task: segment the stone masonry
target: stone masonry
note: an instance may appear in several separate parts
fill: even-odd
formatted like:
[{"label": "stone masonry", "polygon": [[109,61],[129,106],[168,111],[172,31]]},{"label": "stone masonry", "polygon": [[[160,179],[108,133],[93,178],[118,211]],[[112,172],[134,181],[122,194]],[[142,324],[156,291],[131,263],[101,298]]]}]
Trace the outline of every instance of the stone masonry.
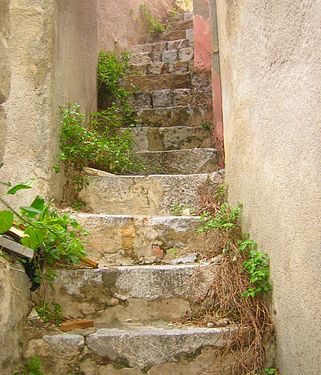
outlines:
[{"label": "stone masonry", "polygon": [[188,13],[177,15],[170,28],[158,42],[133,46],[131,59],[137,73],[127,78],[126,84],[135,84],[136,90],[133,100],[141,124],[133,130],[136,141],[136,150],[146,165],[145,175],[119,176],[91,169],[86,170],[92,181],[82,193],[82,198],[87,204],[87,212],[73,214],[89,231],[88,256],[101,262],[98,269],[60,269],[56,281],[45,289],[47,300],[61,304],[64,312],[70,319],[91,319],[95,327],[62,333],[56,328],[42,334],[26,333],[28,340],[25,349],[25,358],[36,355],[41,358],[44,373],[50,375],[72,374],[93,375],[143,375],[173,375],[229,374],[231,367],[228,358],[220,355],[228,334],[237,327],[203,327],[183,326],[172,322],[197,310],[199,301],[204,297],[215,277],[220,259],[201,260],[203,238],[195,233],[200,217],[193,215],[197,202],[198,187],[208,180],[217,185],[222,182],[222,174],[217,169],[217,153],[210,136],[212,112],[211,102],[210,77],[194,73],[192,15]]}]

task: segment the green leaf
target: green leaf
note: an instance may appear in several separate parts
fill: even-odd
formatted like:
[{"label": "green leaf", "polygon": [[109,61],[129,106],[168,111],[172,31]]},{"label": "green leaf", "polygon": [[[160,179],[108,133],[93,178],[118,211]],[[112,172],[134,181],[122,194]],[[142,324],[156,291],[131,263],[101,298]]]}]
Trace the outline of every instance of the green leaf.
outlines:
[{"label": "green leaf", "polygon": [[34,184],[34,179],[32,179],[24,183],[18,184],[14,186],[6,192],[8,193],[6,194],[12,195],[16,194],[19,190],[29,189],[32,188],[33,182]]},{"label": "green leaf", "polygon": [[25,234],[28,236],[22,238],[21,241],[22,244],[32,249],[36,250],[43,242],[45,238],[46,232],[46,230],[32,227],[30,227],[25,230]]},{"label": "green leaf", "polygon": [[24,206],[26,207],[21,207],[21,212],[25,215],[29,216],[30,217],[34,217],[38,214],[40,214],[43,212],[39,210],[32,207],[28,207]]},{"label": "green leaf", "polygon": [[42,197],[38,196],[37,196],[32,203],[31,206],[32,207],[39,210],[43,210],[43,209],[45,206],[45,201]]},{"label": "green leaf", "polygon": [[12,226],[13,225],[14,217],[13,213],[10,211],[0,211],[0,234],[6,233]]}]

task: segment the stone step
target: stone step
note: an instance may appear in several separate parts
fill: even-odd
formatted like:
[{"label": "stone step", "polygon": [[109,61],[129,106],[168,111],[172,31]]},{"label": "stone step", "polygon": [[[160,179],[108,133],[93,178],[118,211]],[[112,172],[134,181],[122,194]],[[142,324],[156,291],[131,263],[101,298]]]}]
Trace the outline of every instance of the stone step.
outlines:
[{"label": "stone step", "polygon": [[218,154],[216,149],[212,148],[198,148],[194,149],[177,150],[159,151],[145,151],[135,152],[144,165],[144,170],[146,174],[193,174],[210,173],[218,169]]},{"label": "stone step", "polygon": [[189,29],[193,29],[193,19],[191,18],[189,19],[184,19],[179,21],[173,22],[170,23],[168,27],[169,31],[185,30]]},{"label": "stone step", "polygon": [[150,92],[138,92],[134,93],[132,98],[131,103],[134,108],[141,109],[162,108],[180,106],[188,106],[193,105],[194,99],[194,93],[192,89],[176,89],[172,90],[168,89],[162,90],[154,90]]},{"label": "stone step", "polygon": [[[184,126],[191,127],[211,127],[212,119],[213,118],[212,109],[209,105],[206,107],[186,105],[188,106],[177,106],[147,109],[145,108],[136,111],[139,124],[145,127],[180,127]],[[159,104],[162,99],[164,104],[166,99],[166,98],[160,96],[158,100]]]},{"label": "stone step", "polygon": [[81,192],[80,196],[87,204],[87,209],[94,213],[115,214],[125,215],[130,212],[133,215],[170,215],[173,206],[179,204],[185,204],[195,208],[198,198],[198,189],[205,184],[207,180],[216,185],[222,184],[223,174],[221,171],[208,174],[178,175],[125,176],[119,176],[97,171],[92,169],[87,169],[86,172],[91,178],[90,184]]},{"label": "stone step", "polygon": [[173,22],[179,21],[188,20],[193,18],[193,13],[191,12],[186,12],[184,13],[178,13],[174,14],[170,17],[170,21]]},{"label": "stone step", "polygon": [[194,36],[193,35],[193,29],[191,28],[192,29],[180,30],[169,30],[163,33],[161,37],[162,40],[167,41],[172,41],[182,39],[188,39],[193,40]]},{"label": "stone step", "polygon": [[147,52],[139,53],[135,53],[131,54],[130,58],[130,62],[132,65],[139,64],[146,64],[156,62],[166,62],[187,61],[191,61],[194,56],[193,51],[193,47],[185,47],[161,51]]},{"label": "stone step", "polygon": [[[86,249],[89,257],[99,262],[100,266],[115,265],[149,264],[155,262],[165,262],[170,263],[173,259],[187,254],[196,253],[201,253],[205,246],[205,235],[201,234],[196,234],[196,229],[200,224],[200,218],[197,216],[153,216],[131,215],[115,215],[78,213],[73,215],[77,220],[89,233],[86,239]],[[189,204],[176,205],[176,209],[177,213],[181,213],[185,206],[185,211],[190,214],[193,210]],[[173,205],[173,212],[175,208]]]},{"label": "stone step", "polygon": [[183,149],[208,148],[213,146],[213,142],[211,136],[210,128],[194,127],[160,127],[156,128],[150,127],[137,127],[131,129],[135,140],[135,147],[136,151],[159,151]]},{"label": "stone step", "polygon": [[135,64],[134,67],[135,72],[141,76],[150,75],[170,74],[175,73],[173,74],[180,73],[178,74],[188,73],[192,73],[194,65],[192,61],[177,61],[175,62],[159,62],[143,64]]},{"label": "stone step", "polygon": [[41,359],[43,370],[46,375],[76,374],[104,375],[120,375],[124,374],[133,375],[172,375],[231,374],[233,369],[233,361],[227,356],[223,354],[222,350],[226,344],[230,334],[236,331],[237,327],[227,328],[211,328],[193,327],[179,328],[139,327],[128,329],[107,328],[95,329],[84,332],[45,335],[40,338],[29,341],[25,354],[27,358],[34,355]]},{"label": "stone step", "polygon": [[192,78],[190,73],[168,73],[168,74],[141,76],[134,75],[132,76],[127,76],[125,80],[125,87],[130,88],[134,87],[135,91],[149,91],[165,89],[170,89],[191,88],[192,82]]},{"label": "stone step", "polygon": [[131,54],[141,53],[145,53],[162,52],[170,50],[175,50],[192,46],[192,41],[189,39],[184,38],[186,39],[182,39],[166,42],[168,41],[162,41],[154,43],[148,43],[144,44],[134,45],[130,47]]},{"label": "stone step", "polygon": [[175,265],[150,265],[105,267],[97,269],[66,269],[56,270],[57,276],[53,284],[44,284],[46,296],[46,301],[60,304],[65,315],[72,319],[83,318],[94,320],[96,326],[122,327],[129,323],[149,324],[153,322],[170,322],[196,310],[198,306],[197,302],[205,296],[214,278],[219,266],[221,258],[217,257],[210,263]]}]

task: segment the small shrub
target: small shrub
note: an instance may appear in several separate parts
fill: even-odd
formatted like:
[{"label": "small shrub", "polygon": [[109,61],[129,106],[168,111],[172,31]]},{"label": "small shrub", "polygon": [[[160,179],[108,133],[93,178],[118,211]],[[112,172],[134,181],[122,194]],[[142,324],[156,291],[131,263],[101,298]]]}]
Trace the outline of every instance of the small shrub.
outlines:
[{"label": "small shrub", "polygon": [[245,240],[237,242],[239,243],[237,245],[240,252],[246,252],[247,260],[243,261],[243,266],[249,277],[249,281],[252,286],[245,291],[242,295],[245,297],[254,297],[259,294],[267,292],[271,289],[271,285],[269,281],[270,274],[269,267],[269,259],[267,254],[257,250],[257,243],[252,240]]},{"label": "small shrub", "polygon": [[[0,212],[4,219],[2,223],[6,222],[0,229],[0,234],[6,233],[10,229],[14,222],[23,229],[25,236],[20,240],[23,245],[35,250],[35,255],[32,261],[35,268],[35,278],[38,283],[44,276],[51,281],[55,275],[51,267],[58,262],[78,264],[81,258],[86,255],[85,247],[82,238],[87,234],[77,221],[65,213],[63,214],[58,213],[52,206],[52,202],[47,202],[42,198],[37,196],[29,206],[20,207],[20,212],[13,209],[3,198],[6,195],[16,194],[18,191],[31,188],[31,184],[30,181],[13,186],[9,183],[5,183],[9,188],[0,198],[0,202],[9,209]],[[46,266],[46,275],[41,274],[44,266]],[[22,262],[27,263],[31,261],[22,258]]]},{"label": "small shrub", "polygon": [[23,366],[23,368],[19,370],[14,372],[13,375],[45,375],[42,371],[41,366],[41,362],[40,358],[36,356],[31,356],[33,357],[28,358]]},{"label": "small shrub", "polygon": [[[84,115],[80,111],[80,107],[77,103],[74,106],[61,109],[62,117],[62,124],[60,140],[60,153],[59,158],[69,170],[73,170],[81,172],[86,166],[94,167],[112,173],[119,173],[127,171],[134,171],[139,170],[142,166],[136,159],[133,152],[134,141],[130,129],[122,130],[120,128],[121,123],[106,120],[105,113],[93,113],[92,122],[85,124]],[[73,182],[80,190],[87,185],[90,181],[85,181],[78,175],[76,175]],[[81,179],[77,182],[77,178]]]},{"label": "small shrub", "polygon": [[141,12],[145,22],[146,22],[148,31],[151,37],[154,38],[158,37],[161,34],[166,31],[166,26],[158,19],[154,17],[151,13],[150,9],[144,4],[143,3],[140,7]]},{"label": "small shrub", "polygon": [[44,323],[51,323],[57,325],[61,324],[65,319],[62,310],[61,305],[56,303],[50,304],[47,302],[43,301],[36,307],[36,311]]},{"label": "small shrub", "polygon": [[118,56],[112,52],[100,51],[99,53],[97,71],[98,99],[98,107],[100,111],[103,111],[102,116],[110,122],[124,127],[125,126],[135,125],[137,121],[135,117],[135,112],[129,102],[131,94],[122,84],[124,77],[132,72],[132,67],[129,61],[130,55],[126,52]]}]

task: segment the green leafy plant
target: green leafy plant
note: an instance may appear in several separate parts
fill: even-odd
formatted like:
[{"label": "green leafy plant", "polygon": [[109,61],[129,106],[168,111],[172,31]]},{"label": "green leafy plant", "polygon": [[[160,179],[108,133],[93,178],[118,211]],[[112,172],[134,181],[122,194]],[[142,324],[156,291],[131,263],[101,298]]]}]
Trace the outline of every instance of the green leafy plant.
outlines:
[{"label": "green leafy plant", "polygon": [[264,374],[267,375],[278,375],[278,372],[276,368],[265,368],[264,370]]},{"label": "green leafy plant", "polygon": [[167,249],[166,253],[170,255],[175,256],[177,255],[178,251],[177,247],[173,246],[175,247],[168,248],[170,249]]},{"label": "green leafy plant", "polygon": [[[240,217],[242,205],[231,206],[226,200],[226,188],[215,183],[208,179],[198,190],[198,200],[199,204],[198,211],[201,215],[200,225],[196,232],[203,234],[206,257],[211,258],[217,257],[218,266],[211,286],[199,309],[189,320],[195,324],[205,324],[209,322],[217,322],[222,319],[227,319],[238,326],[238,333],[229,336],[226,350],[234,364],[230,375],[269,374],[264,370],[265,358],[266,354],[264,344],[273,334],[273,327],[265,298],[265,294],[272,288],[269,282],[269,260],[267,254],[258,251],[256,242],[242,234],[240,222]],[[248,339],[244,340],[244,331]]]},{"label": "green leafy plant", "polygon": [[98,97],[98,107],[102,112],[102,117],[107,121],[109,126],[112,124],[118,124],[118,127],[135,125],[137,122],[135,112],[130,103],[131,91],[124,87],[123,82],[125,76],[131,73],[133,69],[130,63],[130,54],[125,52],[118,56],[114,53],[109,51],[100,51],[98,58],[97,75]]},{"label": "green leafy plant", "polygon": [[[68,170],[82,172],[85,166],[89,166],[104,170],[105,171],[119,173],[126,171],[132,171],[139,170],[142,166],[135,157],[133,151],[134,142],[130,129],[124,130],[119,129],[120,123],[113,123],[102,126],[101,122],[104,115],[96,113],[93,116],[93,120],[88,124],[85,123],[85,115],[81,113],[79,104],[75,104],[74,107],[61,108],[62,118],[62,125],[60,139],[60,150],[59,159],[64,163]],[[87,176],[83,176],[79,173],[75,173],[71,175],[72,182],[76,187],[76,191],[78,192],[90,183]]]},{"label": "green leafy plant", "polygon": [[232,208],[227,202],[221,205],[221,206],[214,216],[207,212],[203,213],[201,216],[201,220],[202,224],[197,228],[197,233],[204,233],[212,229],[218,229],[228,231],[236,228],[242,206],[243,205],[239,204]]},{"label": "green leafy plant", "polygon": [[29,358],[28,358],[23,366],[24,367],[20,370],[14,372],[13,375],[46,375],[42,372],[41,365],[41,361],[39,357],[37,356],[33,356]]},{"label": "green leafy plant", "polygon": [[184,210],[187,214],[188,215],[194,215],[195,213],[195,209],[190,206],[190,205],[182,203],[175,203],[177,204],[173,204],[170,208],[170,213],[175,216],[181,216],[184,214]]},{"label": "green leafy plant", "polygon": [[205,130],[209,130],[208,131],[211,129],[212,125],[210,122],[206,121],[202,121],[201,123],[201,127]]},{"label": "green leafy plant", "polygon": [[246,252],[247,256],[247,260],[243,262],[243,266],[248,275],[250,284],[254,286],[249,288],[241,294],[245,297],[254,297],[260,293],[264,293],[269,291],[271,289],[271,285],[269,281],[270,274],[269,267],[269,259],[266,253],[261,252],[257,250],[257,243],[252,240],[244,240],[238,242],[238,249],[242,252]]},{"label": "green leafy plant", "polygon": [[33,182],[29,181],[26,183],[13,186],[9,183],[4,183],[10,189],[0,196],[0,202],[6,206],[7,210],[0,211],[2,217],[0,234],[6,233],[16,220],[16,225],[24,229],[25,236],[21,239],[21,243],[35,251],[35,257],[36,275],[40,280],[42,277],[42,265],[47,265],[48,278],[51,279],[55,275],[50,271],[50,267],[58,262],[79,264],[81,258],[86,255],[84,244],[82,239],[87,233],[79,224],[76,220],[65,213],[63,214],[58,213],[52,206],[52,202],[47,202],[42,198],[37,196],[30,205],[21,207],[19,212],[14,209],[8,204],[4,198],[7,195],[15,194],[19,191],[25,189],[30,189]]},{"label": "green leafy plant", "polygon": [[44,323],[51,323],[57,325],[61,324],[65,319],[62,310],[61,305],[57,303],[50,304],[47,302],[43,301],[36,307],[36,311],[41,319],[42,319]]},{"label": "green leafy plant", "polygon": [[151,13],[150,9],[144,4],[143,3],[140,7],[141,13],[147,25],[147,27],[148,31],[151,36],[151,37],[155,38],[161,34],[166,31],[166,26],[158,19],[154,17]]}]

